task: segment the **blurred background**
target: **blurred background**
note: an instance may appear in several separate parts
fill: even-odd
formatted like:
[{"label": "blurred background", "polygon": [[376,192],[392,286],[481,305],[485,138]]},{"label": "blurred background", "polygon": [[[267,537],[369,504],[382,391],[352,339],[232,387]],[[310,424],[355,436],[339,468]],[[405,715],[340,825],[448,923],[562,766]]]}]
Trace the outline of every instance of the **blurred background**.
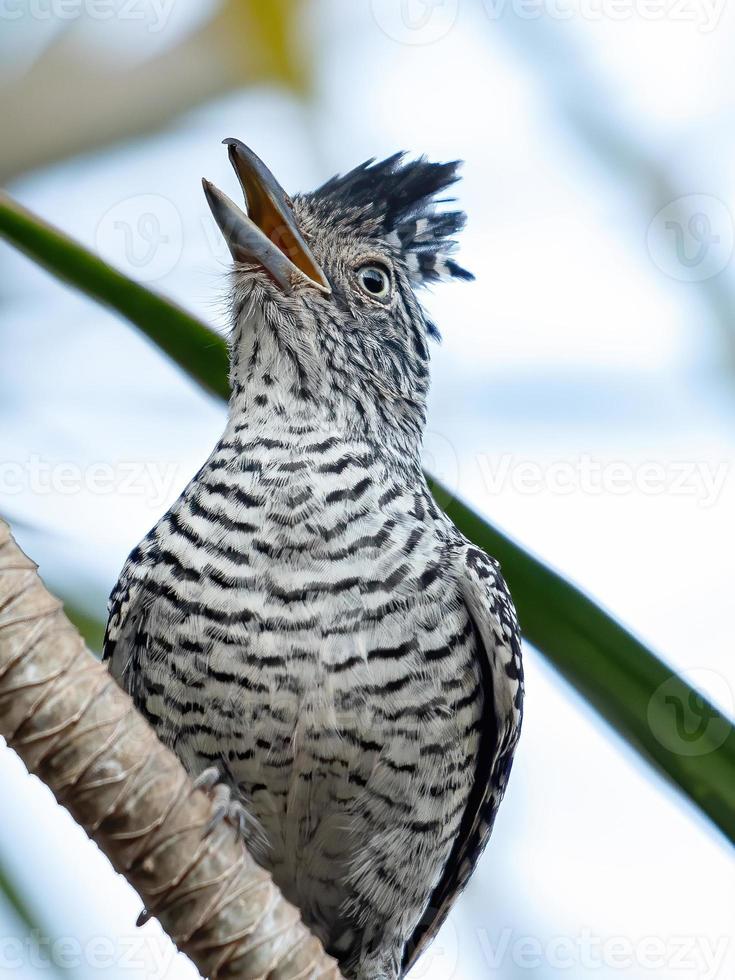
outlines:
[{"label": "blurred background", "polygon": [[[460,260],[477,275],[476,283],[438,287],[424,299],[445,338],[435,352],[426,466],[498,525],[601,602],[727,712],[734,710],[733,616],[735,460],[735,101],[735,11],[722,0],[177,0],[0,0],[0,180],[18,200],[122,269],[225,331],[226,251],[200,192],[203,174],[234,195],[236,184],[220,139],[235,135],[254,147],[288,190],[306,190],[367,158],[402,150],[466,162],[457,195],[469,218]],[[574,977],[715,979],[735,976],[735,869],[725,840],[620,741],[538,655],[527,645],[527,715],[510,789],[478,873],[413,977],[436,980]],[[133,329],[0,243],[0,507],[51,588],[66,599],[98,646],[106,599],[128,552],[178,494],[221,433],[226,409],[200,391]],[[0,977],[195,978],[197,974],[153,923],[135,929],[140,900],[8,748],[0,748],[0,944]]]}]

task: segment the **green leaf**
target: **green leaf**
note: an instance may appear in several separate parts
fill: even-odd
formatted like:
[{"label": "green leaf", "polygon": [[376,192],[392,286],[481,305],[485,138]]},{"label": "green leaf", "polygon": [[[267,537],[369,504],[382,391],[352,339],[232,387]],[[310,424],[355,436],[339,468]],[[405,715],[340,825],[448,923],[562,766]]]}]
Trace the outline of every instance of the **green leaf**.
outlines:
[{"label": "green leaf", "polygon": [[203,326],[198,320],[171,302],[127,278],[79,244],[33,215],[11,199],[7,194],[0,192],[0,234],[24,253],[58,277],[104,305],[120,313],[166,353],[200,385],[211,393],[227,399],[229,392],[227,380],[228,362],[226,347],[221,337]]},{"label": "green leaf", "polygon": [[[64,613],[81,634],[90,650],[99,657],[101,656],[105,631],[105,623],[72,600],[64,598]],[[59,591],[55,590],[57,595],[64,596]]]},{"label": "green leaf", "polygon": [[[54,936],[40,926],[39,920],[34,911],[21,893],[19,887],[12,879],[5,868],[0,863],[0,893],[5,899],[26,931],[25,935],[17,937],[25,942],[31,942],[33,938],[53,940]],[[67,980],[73,980],[73,975],[68,967],[58,964],[52,956],[48,956],[49,947],[52,943],[44,943],[39,949],[39,955],[44,958],[40,961],[48,965],[57,977],[63,977]]]},{"label": "green leaf", "polygon": [[5,868],[0,864],[0,891],[15,913],[20,922],[28,929],[29,933],[39,929],[36,916],[20,892],[19,888],[11,879]]},{"label": "green leaf", "polygon": [[[733,723],[588,597],[430,479],[431,487],[461,532],[500,561],[514,597],[524,634],[630,744],[667,776],[735,843],[735,731]],[[227,398],[227,359],[224,341],[202,323],[110,268],[79,246],[6,199],[0,201],[0,233],[49,270],[128,318],[207,390]]]},{"label": "green leaf", "polygon": [[644,756],[666,774],[735,842],[735,730],[731,721],[586,595],[498,530],[467,505],[451,497],[446,489],[429,477],[430,486],[452,520],[468,538],[499,560],[511,590],[525,638],[539,649],[598,712]]}]

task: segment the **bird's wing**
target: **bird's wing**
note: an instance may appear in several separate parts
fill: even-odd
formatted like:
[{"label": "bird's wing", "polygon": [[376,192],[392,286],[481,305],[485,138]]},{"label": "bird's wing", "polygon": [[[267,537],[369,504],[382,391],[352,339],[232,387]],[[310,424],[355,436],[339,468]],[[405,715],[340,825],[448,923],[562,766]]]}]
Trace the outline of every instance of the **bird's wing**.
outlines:
[{"label": "bird's wing", "polygon": [[465,603],[475,627],[481,664],[484,696],[484,713],[481,739],[474,784],[455,844],[425,914],[406,949],[403,966],[404,973],[410,969],[437,933],[455,900],[466,884],[490,836],[496,812],[504,794],[521,725],[523,693],[523,679],[520,632],[512,600],[500,571],[499,564],[469,542],[465,542],[456,559],[457,580]]},{"label": "bird's wing", "polygon": [[144,623],[146,608],[146,596],[145,581],[142,576],[144,565],[142,547],[138,546],[130,555],[112,592],[108,604],[108,618],[103,645],[103,661],[107,662],[108,668],[123,689],[130,693],[137,703],[136,681],[138,676],[138,658],[141,646],[145,641]]}]

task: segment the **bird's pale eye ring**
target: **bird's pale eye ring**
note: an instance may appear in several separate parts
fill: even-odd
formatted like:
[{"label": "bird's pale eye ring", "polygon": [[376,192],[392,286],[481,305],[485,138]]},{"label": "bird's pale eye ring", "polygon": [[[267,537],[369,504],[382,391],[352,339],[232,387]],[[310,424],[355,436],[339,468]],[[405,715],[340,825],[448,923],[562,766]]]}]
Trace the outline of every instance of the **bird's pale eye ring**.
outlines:
[{"label": "bird's pale eye ring", "polygon": [[390,298],[392,287],[392,280],[388,268],[381,264],[374,261],[360,265],[356,271],[358,283],[362,291],[371,298],[385,303]]}]

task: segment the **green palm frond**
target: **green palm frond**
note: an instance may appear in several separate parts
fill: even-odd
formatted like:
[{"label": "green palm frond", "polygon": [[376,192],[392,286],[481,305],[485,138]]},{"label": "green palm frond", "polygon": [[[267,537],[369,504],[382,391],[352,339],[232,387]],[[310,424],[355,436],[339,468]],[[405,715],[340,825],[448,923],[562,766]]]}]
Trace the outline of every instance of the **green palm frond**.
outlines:
[{"label": "green palm frond", "polygon": [[[4,900],[12,910],[19,923],[25,931],[25,935],[19,934],[18,938],[21,949],[25,949],[28,943],[34,940],[54,940],[54,936],[41,926],[39,917],[21,892],[21,888],[2,864],[0,864],[0,900]],[[73,980],[74,974],[69,968],[56,962],[53,955],[45,959],[50,945],[53,952],[53,943],[45,942],[39,948],[39,957],[44,966],[48,967],[51,976],[65,980]],[[10,971],[12,967],[9,962],[13,960],[13,947],[9,942],[6,952],[4,969]],[[12,942],[11,937],[3,938]],[[16,975],[21,976],[22,970]]]}]

